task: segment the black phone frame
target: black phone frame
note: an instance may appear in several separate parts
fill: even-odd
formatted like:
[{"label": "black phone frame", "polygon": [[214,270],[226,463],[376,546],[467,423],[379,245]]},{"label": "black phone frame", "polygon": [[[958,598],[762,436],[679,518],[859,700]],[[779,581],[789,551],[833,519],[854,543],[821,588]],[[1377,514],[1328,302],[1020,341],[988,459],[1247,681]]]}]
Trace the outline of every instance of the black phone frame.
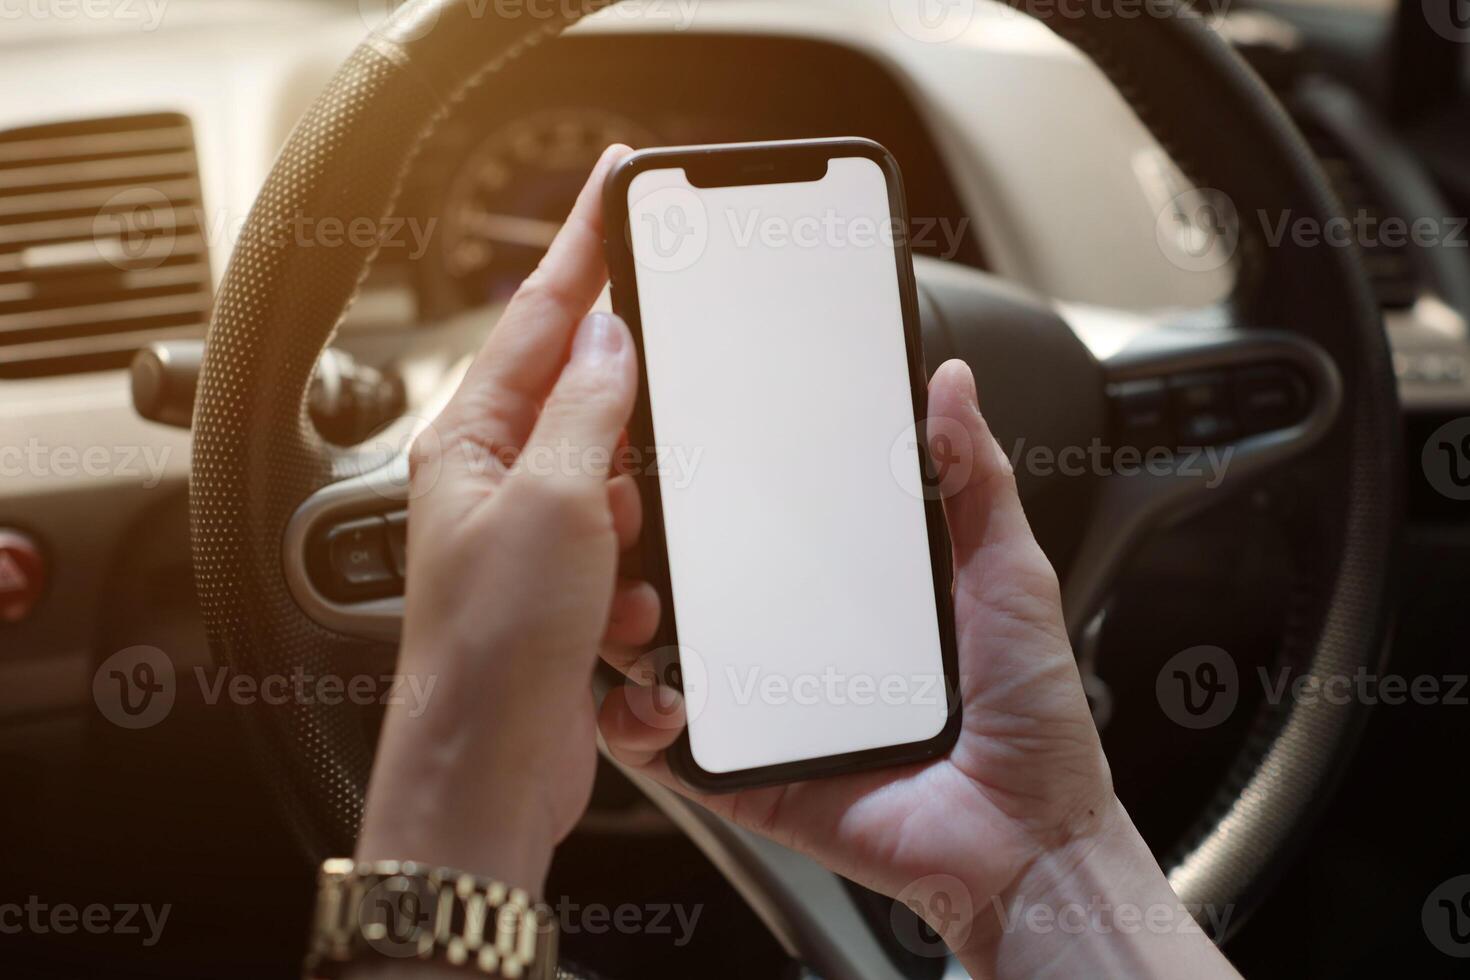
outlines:
[{"label": "black phone frame", "polygon": [[[885,174],[895,236],[894,247],[925,507],[948,711],[945,727],[931,739],[722,773],[707,772],[694,760],[687,725],[667,753],[671,770],[685,783],[700,792],[717,793],[843,774],[931,759],[947,754],[957,740],[962,721],[952,588],[953,573],[950,543],[935,471],[928,454],[926,433],[927,385],[918,300],[908,233],[910,226],[900,170],[895,158],[878,142],[858,137],[659,148],[638,151],[627,157],[608,175],[603,188],[604,244],[614,310],[626,321],[635,341],[639,365],[638,393],[629,429],[630,445],[647,449],[656,446],[644,353],[635,264],[628,226],[628,191],[635,176],[649,170],[683,168],[694,186],[733,186],[821,179],[831,158],[862,157],[877,163]],[[676,612],[671,589],[660,486],[655,466],[637,474],[644,516],[639,570],[660,594],[663,616],[655,646],[668,651],[678,649]],[[682,690],[682,678],[672,654],[656,667],[660,678]]]}]

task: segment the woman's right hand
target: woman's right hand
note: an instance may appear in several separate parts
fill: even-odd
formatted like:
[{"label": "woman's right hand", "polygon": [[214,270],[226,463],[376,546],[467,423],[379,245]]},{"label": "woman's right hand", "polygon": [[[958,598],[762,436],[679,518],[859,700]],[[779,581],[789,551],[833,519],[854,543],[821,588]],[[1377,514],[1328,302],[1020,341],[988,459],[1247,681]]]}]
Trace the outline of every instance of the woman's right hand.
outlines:
[{"label": "woman's right hand", "polygon": [[[948,756],[924,763],[721,795],[696,795],[673,776],[664,755],[684,724],[678,693],[631,682],[610,692],[601,708],[599,726],[613,756],[626,766],[696,799],[712,811],[820,861],[837,873],[912,905],[958,954],[974,976],[1064,974],[1148,975],[1151,963],[1169,975],[1234,975],[1223,957],[1189,919],[1113,792],[1110,772],[1088,707],[1064,625],[1056,576],[1028,526],[1010,464],[980,414],[973,377],[965,364],[954,360],[940,367],[930,386],[930,415],[950,437],[949,457],[969,475],[945,501],[956,572],[954,594],[963,708],[962,733]],[[1177,920],[1173,941],[1134,944],[1117,927],[1099,935],[1095,956],[1074,960],[1087,944],[1068,932],[1053,937],[1022,925],[1015,915],[1042,904],[1054,918],[1065,906],[1099,904],[1167,907]],[[612,651],[608,661],[627,672],[635,661],[627,651]]]}]

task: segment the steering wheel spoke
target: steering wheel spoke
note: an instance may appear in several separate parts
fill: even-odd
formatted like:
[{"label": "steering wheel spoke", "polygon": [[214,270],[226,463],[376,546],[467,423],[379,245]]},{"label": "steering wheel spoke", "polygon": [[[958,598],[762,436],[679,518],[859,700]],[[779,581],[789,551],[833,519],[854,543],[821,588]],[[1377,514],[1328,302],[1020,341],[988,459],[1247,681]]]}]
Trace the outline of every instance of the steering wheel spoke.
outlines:
[{"label": "steering wheel spoke", "polygon": [[1323,438],[1341,411],[1343,382],[1333,360],[1320,346],[1296,333],[1172,319],[1141,330],[1101,360],[1108,410],[1101,450],[1089,458],[1100,470],[1093,513],[1072,560],[1062,592],[1069,629],[1076,638],[1099,611],[1120,568],[1147,532],[1223,500],[1272,469],[1302,455]]}]

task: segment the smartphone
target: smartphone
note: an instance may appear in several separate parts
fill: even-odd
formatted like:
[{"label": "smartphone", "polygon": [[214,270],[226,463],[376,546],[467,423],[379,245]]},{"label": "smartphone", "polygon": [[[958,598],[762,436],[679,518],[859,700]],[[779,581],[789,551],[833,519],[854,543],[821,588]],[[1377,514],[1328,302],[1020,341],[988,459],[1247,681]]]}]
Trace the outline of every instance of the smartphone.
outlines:
[{"label": "smartphone", "polygon": [[927,386],[900,171],[892,155],[872,140],[845,138],[652,149],[635,152],[610,174],[604,187],[605,242],[614,308],[630,326],[640,358],[640,391],[629,431],[645,512],[641,571],[662,594],[664,678],[684,690],[687,725],[668,757],[684,782],[711,793],[926,759],[949,751],[960,728],[949,544],[924,438]]}]

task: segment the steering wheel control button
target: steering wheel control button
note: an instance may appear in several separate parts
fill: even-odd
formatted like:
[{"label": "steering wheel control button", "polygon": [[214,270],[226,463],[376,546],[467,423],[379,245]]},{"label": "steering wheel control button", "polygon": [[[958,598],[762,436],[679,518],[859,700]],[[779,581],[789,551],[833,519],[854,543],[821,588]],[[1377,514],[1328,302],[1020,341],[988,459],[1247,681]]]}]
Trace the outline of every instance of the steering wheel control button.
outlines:
[{"label": "steering wheel control button", "polygon": [[327,532],[327,546],[331,570],[340,583],[351,589],[369,588],[395,584],[397,580],[388,545],[387,523],[382,517],[372,517],[340,525]]},{"label": "steering wheel control button", "polygon": [[0,623],[19,623],[28,618],[42,596],[46,579],[45,562],[39,547],[30,536],[12,529],[0,529]]},{"label": "steering wheel control button", "polygon": [[313,421],[322,437],[338,445],[352,445],[360,442],[402,414],[404,407],[404,390],[400,380],[374,368],[359,363],[349,354],[329,346],[319,359],[309,388],[308,407]]},{"label": "steering wheel control button", "polygon": [[1301,372],[1283,363],[1257,363],[1233,369],[1183,374],[1113,383],[1107,390],[1112,413],[1113,429],[1120,444],[1144,450],[1162,446],[1182,448],[1216,445],[1245,436],[1287,427],[1305,418],[1309,404],[1309,386]]},{"label": "steering wheel control button", "polygon": [[1306,383],[1300,375],[1286,365],[1260,365],[1239,370],[1234,377],[1235,408],[1242,429],[1247,433],[1256,433],[1288,426],[1300,420],[1307,403]]},{"label": "steering wheel control button", "polygon": [[406,578],[408,515],[406,510],[386,515],[388,545],[394,568],[399,578]]},{"label": "steering wheel control button", "polygon": [[1212,372],[1172,377],[1169,383],[1170,401],[1175,421],[1175,437],[1179,446],[1191,447],[1215,444],[1229,440],[1236,435],[1237,427],[1228,376],[1223,373]]},{"label": "steering wheel control button", "polygon": [[1160,446],[1173,446],[1173,435],[1169,422],[1169,406],[1165,383],[1158,379],[1145,379],[1120,383],[1110,388],[1116,430],[1124,444],[1146,451]]}]

